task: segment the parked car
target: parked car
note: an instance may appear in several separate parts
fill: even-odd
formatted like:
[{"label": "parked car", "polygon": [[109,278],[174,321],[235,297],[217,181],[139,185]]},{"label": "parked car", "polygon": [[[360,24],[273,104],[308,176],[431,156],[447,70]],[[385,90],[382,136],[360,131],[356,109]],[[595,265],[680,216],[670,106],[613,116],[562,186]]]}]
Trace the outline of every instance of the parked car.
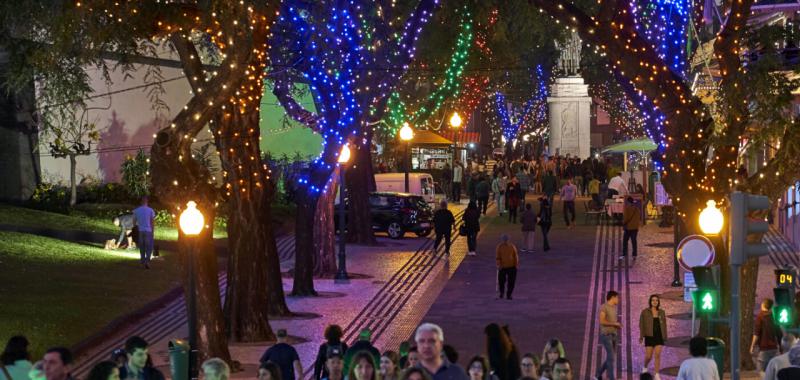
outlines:
[{"label": "parked car", "polygon": [[[431,208],[423,197],[413,194],[390,192],[375,192],[370,194],[369,199],[371,210],[373,231],[385,232],[393,239],[402,239],[407,232],[413,233],[421,237],[429,235],[433,228],[432,219],[433,212]],[[337,206],[334,210],[337,216],[337,224],[339,211]],[[347,209],[347,199],[344,207]],[[345,209],[345,219],[348,213]]]}]

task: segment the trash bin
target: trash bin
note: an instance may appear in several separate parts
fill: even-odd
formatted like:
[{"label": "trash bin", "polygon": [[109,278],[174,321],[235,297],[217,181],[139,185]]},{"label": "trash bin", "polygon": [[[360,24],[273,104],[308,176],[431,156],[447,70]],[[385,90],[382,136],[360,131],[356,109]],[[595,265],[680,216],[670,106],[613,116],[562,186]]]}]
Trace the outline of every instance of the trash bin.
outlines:
[{"label": "trash bin", "polygon": [[725,369],[724,365],[725,349],[725,345],[724,341],[718,338],[712,337],[706,338],[707,346],[707,357],[715,361],[718,369],[719,378],[722,379],[723,374]]},{"label": "trash bin", "polygon": [[189,345],[187,341],[179,339],[173,339],[168,344],[168,350],[170,362],[170,369],[172,380],[188,380],[189,364]]}]

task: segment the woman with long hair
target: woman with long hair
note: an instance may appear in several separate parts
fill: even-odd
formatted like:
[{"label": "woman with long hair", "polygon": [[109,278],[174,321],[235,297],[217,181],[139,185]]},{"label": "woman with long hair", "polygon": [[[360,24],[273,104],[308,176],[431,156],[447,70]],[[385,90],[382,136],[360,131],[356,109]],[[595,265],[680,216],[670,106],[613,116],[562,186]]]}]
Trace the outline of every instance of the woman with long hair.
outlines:
[{"label": "woman with long hair", "polygon": [[120,376],[119,369],[114,361],[102,361],[94,366],[91,370],[86,380],[120,380]]},{"label": "woman with long hair", "polygon": [[639,324],[640,338],[640,343],[645,344],[645,358],[642,373],[648,372],[648,367],[651,359],[654,359],[654,379],[659,380],[660,360],[661,352],[664,344],[667,339],[666,315],[664,310],[660,308],[660,299],[658,295],[652,294],[648,300],[648,306],[641,311]]},{"label": "woman with long hair", "polygon": [[519,353],[511,337],[507,326],[502,327],[495,323],[491,323],[485,327],[484,332],[486,336],[486,350],[490,366],[499,379],[504,380],[511,380],[518,379],[520,374],[520,366]]},{"label": "woman with long hair", "polygon": [[398,380],[400,372],[399,365],[399,355],[395,352],[390,350],[383,353],[380,359],[380,375],[383,380]]},{"label": "woman with long hair", "polygon": [[2,365],[2,370],[0,370],[0,380],[23,379],[28,379],[28,374],[31,369],[32,365],[30,361],[30,354],[28,350],[29,342],[24,336],[12,336],[7,343],[4,350],[0,356],[0,365]]},{"label": "woman with long hair", "polygon": [[546,365],[552,368],[554,364],[557,359],[567,357],[563,345],[559,339],[553,338],[548,341],[545,346],[542,355],[542,365]]},{"label": "woman with long hair", "polygon": [[350,380],[381,380],[380,375],[376,367],[372,354],[366,351],[361,351],[356,353],[353,359],[347,379]]},{"label": "woman with long hair", "polygon": [[332,324],[325,327],[324,336],[327,341],[320,345],[314,366],[314,379],[319,380],[327,377],[328,373],[325,363],[327,359],[327,353],[329,348],[333,346],[337,346],[340,348],[340,352],[347,352],[348,347],[341,339],[343,335],[343,329],[338,325]]},{"label": "woman with long hair", "polygon": [[282,377],[280,369],[277,364],[269,361],[261,363],[258,371],[257,378],[259,380],[282,380]]}]

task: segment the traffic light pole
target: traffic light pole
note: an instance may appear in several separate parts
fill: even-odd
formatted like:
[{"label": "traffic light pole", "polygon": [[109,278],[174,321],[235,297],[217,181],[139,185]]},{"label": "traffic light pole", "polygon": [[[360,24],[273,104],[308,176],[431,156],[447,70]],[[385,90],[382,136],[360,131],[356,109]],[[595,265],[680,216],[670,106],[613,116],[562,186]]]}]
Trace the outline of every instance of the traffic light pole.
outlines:
[{"label": "traffic light pole", "polygon": [[740,352],[739,348],[740,342],[740,317],[739,313],[740,307],[740,270],[741,266],[732,263],[731,266],[731,310],[729,318],[730,322],[730,345],[731,380],[740,380]]}]

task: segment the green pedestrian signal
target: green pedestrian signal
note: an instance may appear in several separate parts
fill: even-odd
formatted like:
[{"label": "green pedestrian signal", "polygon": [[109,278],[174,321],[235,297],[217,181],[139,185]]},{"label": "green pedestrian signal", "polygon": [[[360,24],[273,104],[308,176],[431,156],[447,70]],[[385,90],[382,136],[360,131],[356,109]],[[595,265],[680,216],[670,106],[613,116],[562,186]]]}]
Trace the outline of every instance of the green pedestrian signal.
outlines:
[{"label": "green pedestrian signal", "polygon": [[701,309],[705,311],[712,311],[714,308],[713,300],[713,296],[710,293],[706,292],[703,296]]},{"label": "green pedestrian signal", "polygon": [[792,289],[786,288],[774,288],[775,303],[772,310],[773,312],[773,318],[776,323],[781,326],[791,326],[794,321],[794,295]]},{"label": "green pedestrian signal", "polygon": [[697,313],[712,313],[717,311],[718,307],[718,292],[713,289],[700,289],[695,292],[694,302]]},{"label": "green pedestrian signal", "polygon": [[693,267],[692,271],[697,288],[693,293],[692,301],[695,312],[699,314],[715,314],[719,311],[720,307],[719,289],[717,277],[714,269],[709,267]]}]

